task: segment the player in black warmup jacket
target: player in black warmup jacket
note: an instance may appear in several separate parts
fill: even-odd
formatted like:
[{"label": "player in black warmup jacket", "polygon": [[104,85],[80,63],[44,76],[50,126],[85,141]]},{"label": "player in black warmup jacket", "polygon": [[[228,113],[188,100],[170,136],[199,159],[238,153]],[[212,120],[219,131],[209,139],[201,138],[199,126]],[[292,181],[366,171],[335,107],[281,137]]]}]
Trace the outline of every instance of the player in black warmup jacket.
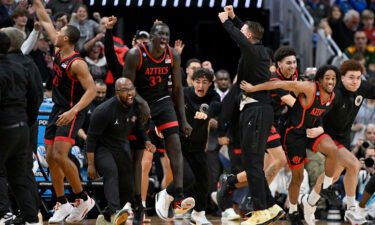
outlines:
[{"label": "player in black warmup jacket", "polygon": [[333,90],[336,84],[336,81],[339,75],[339,71],[336,67],[327,65],[319,68],[316,74],[315,82],[289,81],[271,81],[261,84],[253,86],[245,81],[241,82],[241,89],[250,92],[262,90],[270,90],[280,88],[294,92],[298,97],[290,112],[285,126],[286,130],[282,130],[284,152],[286,152],[289,166],[292,170],[292,179],[288,189],[290,205],[289,212],[289,219],[293,225],[302,225],[301,219],[297,209],[298,197],[300,186],[303,180],[303,167],[305,162],[307,162],[306,149],[309,148],[314,152],[318,151],[326,156],[325,167],[325,173],[323,185],[323,190],[327,189],[331,186],[337,163],[337,147],[329,135],[325,134],[321,124],[321,120],[326,113],[331,109],[334,96]]},{"label": "player in black warmup jacket", "polygon": [[118,225],[126,222],[129,213],[121,209],[122,207],[131,200],[133,192],[132,167],[131,152],[128,139],[128,136],[133,130],[138,139],[144,142],[147,149],[153,152],[155,151],[155,146],[151,144],[143,126],[139,121],[139,113],[137,107],[133,105],[135,94],[135,89],[131,81],[126,78],[119,78],[115,84],[116,95],[97,107],[91,117],[91,121],[88,133],[87,144],[88,172],[88,176],[93,179],[97,177],[96,167],[104,177],[104,191],[108,205],[103,211],[103,215],[98,215],[97,224],[105,224],[104,219],[114,224]]},{"label": "player in black warmup jacket", "polygon": [[[357,114],[365,98],[375,99],[375,87],[366,81],[362,81],[363,67],[357,61],[351,60],[346,60],[339,68],[341,75],[341,81],[335,89],[335,99],[333,103],[333,107],[324,118],[324,129],[326,133],[330,135],[335,142],[338,148],[338,166],[335,171],[334,182],[339,178],[345,168],[344,184],[347,203],[347,208],[345,212],[345,219],[353,224],[364,224],[366,221],[364,213],[359,210],[355,199],[358,180],[358,173],[361,166],[359,161],[354,154],[350,152],[350,138],[351,128]],[[302,196],[302,203],[304,207],[304,216],[309,225],[315,225],[315,220],[314,213],[316,209],[316,204],[321,195],[326,198],[320,191],[323,180],[322,174],[317,181],[315,186],[309,196]],[[367,185],[364,194],[368,189],[369,185]]]},{"label": "player in black warmup jacket", "polygon": [[[172,202],[176,213],[181,214],[194,207],[195,202],[193,198],[185,198],[183,194],[183,160],[180,140],[178,135],[179,125],[186,136],[190,135],[192,129],[186,119],[184,108],[184,102],[180,71],[180,56],[177,51],[168,45],[169,41],[170,33],[169,27],[163,23],[157,23],[153,25],[150,33],[151,35],[150,42],[138,45],[132,49],[127,53],[123,75],[133,81],[137,89],[138,95],[138,99],[143,99],[147,101],[151,111],[151,117],[158,130],[163,134],[167,153],[170,160],[173,174],[173,183],[169,185],[167,189],[162,191],[156,195],[156,212],[160,218],[165,219],[173,217],[173,213],[169,209]],[[172,79],[172,92],[173,102],[168,91],[168,85],[169,75]],[[172,103],[175,104],[178,112],[179,123]]]},{"label": "player in black warmup jacket", "polygon": [[[268,135],[272,125],[273,117],[273,111],[271,105],[271,98],[268,91],[259,91],[252,93],[247,93],[241,96],[242,105],[240,117],[240,130],[242,154],[242,163],[247,175],[248,184],[250,188],[249,193],[253,206],[253,211],[252,216],[243,224],[266,224],[271,222],[283,210],[279,207],[275,208],[276,205],[268,186],[263,169],[264,165],[264,157]],[[264,31],[263,27],[258,23],[250,21],[242,23],[234,13],[232,5],[224,8],[225,12],[219,13],[219,18],[222,23],[224,28],[239,47],[241,51],[241,55],[238,67],[238,82],[246,81],[254,85],[263,83],[270,79],[270,73],[269,69],[270,61],[270,56],[261,42]]]}]

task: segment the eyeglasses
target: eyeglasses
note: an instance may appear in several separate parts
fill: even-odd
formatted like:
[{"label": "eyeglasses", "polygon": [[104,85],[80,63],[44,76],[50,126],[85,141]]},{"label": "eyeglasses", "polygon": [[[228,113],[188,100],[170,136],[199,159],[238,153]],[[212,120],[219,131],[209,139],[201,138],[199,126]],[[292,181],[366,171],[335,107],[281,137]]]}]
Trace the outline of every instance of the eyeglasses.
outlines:
[{"label": "eyeglasses", "polygon": [[123,92],[127,92],[135,90],[135,87],[131,87],[133,88],[124,88],[116,89],[116,91]]}]

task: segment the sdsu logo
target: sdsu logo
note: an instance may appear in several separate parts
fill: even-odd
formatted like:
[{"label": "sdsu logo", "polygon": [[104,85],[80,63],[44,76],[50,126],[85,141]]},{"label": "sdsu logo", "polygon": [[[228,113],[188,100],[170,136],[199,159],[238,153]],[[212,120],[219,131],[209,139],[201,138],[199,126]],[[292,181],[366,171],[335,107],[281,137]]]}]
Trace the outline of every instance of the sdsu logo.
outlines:
[{"label": "sdsu logo", "polygon": [[355,100],[355,104],[356,106],[360,106],[362,102],[363,98],[364,97],[360,95],[358,96],[357,96]]}]

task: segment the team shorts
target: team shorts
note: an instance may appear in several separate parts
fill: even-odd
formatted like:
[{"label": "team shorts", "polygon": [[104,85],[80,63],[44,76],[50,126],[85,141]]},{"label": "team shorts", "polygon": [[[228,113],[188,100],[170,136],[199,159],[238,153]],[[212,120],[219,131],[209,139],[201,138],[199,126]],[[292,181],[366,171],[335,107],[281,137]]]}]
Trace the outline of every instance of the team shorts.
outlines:
[{"label": "team shorts", "polygon": [[151,118],[158,130],[160,132],[163,134],[164,138],[166,138],[173,134],[178,134],[179,130],[179,126],[173,102],[172,102],[170,97],[169,97],[162,99],[150,105],[151,114]]},{"label": "team shorts", "polygon": [[72,121],[67,125],[61,126],[57,126],[56,123],[57,119],[58,121],[58,116],[69,110],[70,109],[63,108],[56,105],[54,105],[51,112],[45,131],[44,140],[46,145],[47,144],[51,144],[51,145],[56,141],[65,141],[71,143],[73,146],[75,143],[75,139],[78,133],[78,131],[82,126],[84,122],[86,113],[85,110],[82,111],[76,114]]},{"label": "team shorts", "polygon": [[281,143],[280,136],[277,130],[274,126],[272,126],[270,132],[270,133],[267,140],[267,149],[274,148],[281,146]]},{"label": "team shorts", "polygon": [[298,129],[287,129],[283,141],[283,146],[287,156],[289,167],[292,169],[298,169],[304,166],[304,163],[308,162],[307,154],[305,149],[311,149],[315,154],[319,145],[320,141],[327,137],[331,137],[329,135],[324,133],[315,138],[307,138],[305,133]]}]

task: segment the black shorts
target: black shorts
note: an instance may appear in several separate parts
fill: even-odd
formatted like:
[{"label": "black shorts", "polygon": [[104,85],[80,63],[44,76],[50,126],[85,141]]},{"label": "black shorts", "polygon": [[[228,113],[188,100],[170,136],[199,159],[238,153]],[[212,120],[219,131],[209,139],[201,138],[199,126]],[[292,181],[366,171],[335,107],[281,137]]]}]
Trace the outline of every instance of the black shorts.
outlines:
[{"label": "black shorts", "polygon": [[304,166],[304,163],[308,162],[307,156],[306,149],[311,149],[315,153],[316,153],[318,145],[323,138],[330,137],[329,135],[324,133],[315,138],[307,138],[305,133],[301,132],[301,130],[295,129],[287,129],[283,141],[283,146],[287,156],[289,167],[292,169],[298,169]]},{"label": "black shorts", "polygon": [[277,130],[274,126],[272,126],[270,132],[270,133],[267,140],[267,149],[274,148],[281,146],[281,143],[280,136]]},{"label": "black shorts", "polygon": [[77,114],[76,115],[72,121],[67,125],[61,126],[57,126],[56,123],[57,119],[58,121],[58,116],[69,110],[70,109],[63,108],[56,105],[54,105],[51,112],[45,131],[44,140],[45,144],[49,144],[51,145],[56,141],[65,141],[71,143],[73,146],[75,143],[75,139],[78,133],[78,131],[82,126],[84,122],[86,113],[85,110],[82,111]]},{"label": "black shorts", "polygon": [[163,99],[156,102],[150,105],[151,114],[151,118],[158,130],[163,134],[164,138],[166,138],[173,134],[178,134],[179,130],[179,127],[177,118],[175,110],[173,106],[173,102],[172,102],[170,97]]},{"label": "black shorts", "polygon": [[345,148],[349,150],[350,152],[350,137],[346,138],[347,137],[340,137],[334,136],[336,137],[331,136],[331,137],[336,145],[338,149],[343,149]]}]

